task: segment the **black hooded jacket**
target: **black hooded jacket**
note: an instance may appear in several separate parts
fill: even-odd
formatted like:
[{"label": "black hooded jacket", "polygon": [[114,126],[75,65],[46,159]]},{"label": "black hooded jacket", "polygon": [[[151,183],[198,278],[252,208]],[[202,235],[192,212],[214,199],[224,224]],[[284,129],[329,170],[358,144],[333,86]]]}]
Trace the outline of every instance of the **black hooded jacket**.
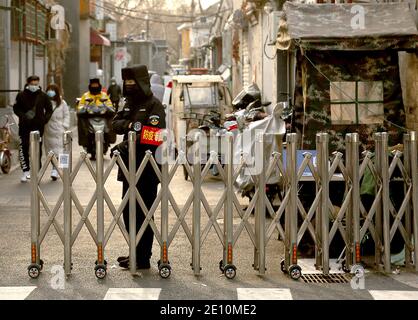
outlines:
[{"label": "black hooded jacket", "polygon": [[[166,121],[164,108],[160,101],[156,98],[152,94],[148,71],[145,66],[134,66],[122,70],[122,76],[123,80],[134,79],[137,85],[137,89],[134,93],[127,95],[125,85],[123,89],[126,99],[126,103],[123,109],[117,113],[113,120],[113,128],[116,134],[124,135],[123,139],[124,141],[111,150],[119,150],[126,166],[128,162],[128,132],[136,128],[137,134],[136,155],[138,168],[147,150],[152,151],[154,155],[157,148],[155,145],[141,143],[140,137],[144,127],[158,128],[162,129],[166,128]],[[121,181],[125,180],[121,171],[119,169],[118,180]],[[147,176],[146,171],[143,176]],[[131,123],[131,128],[128,127]],[[154,171],[151,167],[150,170]]]},{"label": "black hooded jacket", "polygon": [[35,92],[26,89],[19,93],[16,98],[16,101],[13,107],[14,113],[18,116],[19,120],[19,134],[26,133],[37,130],[43,135],[44,129],[45,124],[49,121],[53,113],[52,104],[48,96],[40,89]]}]

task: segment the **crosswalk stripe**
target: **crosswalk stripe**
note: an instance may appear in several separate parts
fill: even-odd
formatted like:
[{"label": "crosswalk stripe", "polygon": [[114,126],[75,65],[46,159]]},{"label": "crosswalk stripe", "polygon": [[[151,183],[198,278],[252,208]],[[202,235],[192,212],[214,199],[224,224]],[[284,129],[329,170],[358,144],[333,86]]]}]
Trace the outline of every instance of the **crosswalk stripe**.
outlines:
[{"label": "crosswalk stripe", "polygon": [[109,288],[103,300],[158,300],[161,292],[161,288]]},{"label": "crosswalk stripe", "polygon": [[238,300],[293,300],[292,295],[290,289],[276,288],[237,288],[237,292]]},{"label": "crosswalk stripe", "polygon": [[406,291],[386,290],[369,290],[369,292],[375,300],[418,300],[418,291]]},{"label": "crosswalk stripe", "polygon": [[27,298],[36,287],[35,286],[31,286],[29,287],[0,287],[0,300],[23,300]]}]

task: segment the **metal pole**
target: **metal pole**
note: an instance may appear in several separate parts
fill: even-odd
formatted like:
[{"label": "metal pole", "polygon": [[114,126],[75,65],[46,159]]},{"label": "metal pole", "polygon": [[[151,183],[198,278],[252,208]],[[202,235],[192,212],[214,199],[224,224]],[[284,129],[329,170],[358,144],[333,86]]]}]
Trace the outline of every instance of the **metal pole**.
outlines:
[{"label": "metal pole", "polygon": [[72,222],[72,210],[71,187],[71,177],[72,159],[71,155],[72,151],[72,136],[71,131],[66,131],[63,136],[64,148],[64,154],[66,154],[68,158],[68,164],[62,166],[63,174],[63,194],[64,216],[64,270],[66,275],[68,276],[71,274],[72,264]]},{"label": "metal pole", "polygon": [[[405,247],[405,265],[409,268],[412,264],[412,253],[411,249],[412,239],[412,224],[411,207],[412,199],[409,201],[405,211],[405,227],[407,235],[408,235],[409,241]],[[406,171],[411,179],[411,183],[412,183],[412,179],[410,162],[411,158],[410,149],[411,141],[410,134],[404,134],[403,138],[404,148],[403,152],[404,166]],[[406,195],[407,188],[411,185],[407,184],[404,184],[404,194]]]},{"label": "metal pole", "polygon": [[193,183],[194,197],[193,201],[192,232],[193,237],[192,256],[192,268],[194,272],[194,275],[200,275],[200,251],[201,247],[200,242],[201,234],[201,200],[200,196],[201,188],[201,164],[200,145],[201,135],[199,132],[195,137],[194,141],[193,174]]},{"label": "metal pole", "polygon": [[[379,201],[376,208],[375,219],[376,240],[375,247],[375,263],[378,268],[380,268],[382,263],[382,230],[383,226],[382,219],[382,201]],[[375,145],[375,164],[376,170],[381,178],[382,166],[382,157],[381,153],[382,149],[381,144],[382,146],[382,137],[381,133],[374,133]]]},{"label": "metal pole", "polygon": [[286,169],[290,191],[289,206],[287,213],[285,225],[288,248],[286,248],[287,263],[285,260],[286,269],[291,265],[297,265],[297,240],[298,220],[297,213],[298,215],[297,202],[298,183],[297,176],[297,136],[294,132],[286,136],[287,147],[286,162]]},{"label": "metal pole", "polygon": [[96,181],[97,203],[97,243],[98,265],[104,265],[104,250],[103,246],[104,238],[104,178],[103,149],[104,135],[102,131],[98,131],[95,135],[96,149]]},{"label": "metal pole", "polygon": [[415,271],[418,271],[418,261],[417,263],[418,255],[418,172],[417,149],[417,138],[416,131],[410,131],[410,148],[411,162],[410,160],[411,168],[412,183],[413,189],[412,195],[413,217],[413,223],[414,245],[414,253]]},{"label": "metal pole", "polygon": [[233,134],[228,132],[226,136],[227,142],[226,165],[225,163],[227,178],[226,184],[227,190],[227,196],[225,205],[224,218],[224,243],[225,243],[223,259],[224,263],[224,266],[233,264],[233,198],[234,194],[233,183],[233,177],[234,173],[233,168]]},{"label": "metal pole", "polygon": [[327,275],[329,274],[329,211],[328,205],[329,195],[329,176],[328,153],[328,133],[319,133],[316,137],[317,146],[318,152],[318,164],[321,181],[322,192],[320,205],[321,223],[320,227],[322,235],[322,269],[324,274]]},{"label": "metal pole", "polygon": [[258,161],[260,169],[258,177],[258,193],[257,204],[255,214],[256,225],[255,226],[256,233],[257,245],[255,253],[255,262],[258,263],[254,265],[258,270],[260,275],[265,274],[265,222],[266,206],[265,202],[266,190],[266,177],[264,160],[265,160],[264,154],[265,138],[264,134],[258,134],[256,138],[256,144],[254,157],[256,157],[255,161]]},{"label": "metal pole", "polygon": [[131,131],[128,134],[129,165],[129,263],[130,271],[132,275],[136,274],[136,245],[137,247],[136,238],[137,234],[136,225],[136,202],[137,204],[136,195],[136,136],[135,132]]},{"label": "metal pole", "polygon": [[[345,246],[345,252],[346,264],[348,268],[353,264],[353,206],[354,202],[353,201],[354,198],[352,194],[346,213],[346,237],[347,242]],[[353,154],[355,149],[353,147],[353,138],[351,133],[347,133],[345,138],[346,154],[346,164],[347,170],[351,180],[352,180],[353,176]],[[350,187],[353,188],[353,183]]]},{"label": "metal pole", "polygon": [[353,255],[353,259],[356,264],[359,264],[361,261],[361,251],[360,245],[361,241],[360,236],[360,202],[359,204],[360,196],[360,167],[359,150],[360,142],[358,133],[353,133],[351,137],[351,168],[352,190],[352,197],[351,204],[352,214],[351,212],[352,220],[352,232],[353,248],[354,250]]},{"label": "metal pole", "polygon": [[40,135],[39,131],[34,131],[30,133],[30,164],[31,186],[31,263],[34,264],[40,265],[40,245],[39,241],[40,227],[40,205],[38,193],[38,181],[39,163],[40,141]]},{"label": "metal pole", "polygon": [[383,208],[383,234],[384,256],[384,264],[385,272],[388,273],[391,271],[390,242],[390,218],[389,203],[390,199],[389,194],[389,174],[388,151],[388,136],[386,132],[382,132],[381,157],[381,169],[383,189],[382,192]]},{"label": "metal pole", "polygon": [[168,241],[168,233],[169,201],[168,197],[169,187],[169,175],[168,152],[168,141],[166,132],[164,132],[162,148],[162,154],[161,161],[162,159],[161,168],[162,177],[161,184],[161,196],[162,194],[161,203],[161,229],[162,245],[160,259],[161,263],[168,264],[168,249],[167,245]]}]

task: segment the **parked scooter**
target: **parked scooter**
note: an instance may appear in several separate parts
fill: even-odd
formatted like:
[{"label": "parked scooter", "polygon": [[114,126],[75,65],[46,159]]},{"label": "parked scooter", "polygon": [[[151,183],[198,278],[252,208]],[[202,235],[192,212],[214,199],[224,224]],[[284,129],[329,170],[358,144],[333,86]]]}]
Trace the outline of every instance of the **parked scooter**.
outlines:
[{"label": "parked scooter", "polygon": [[[212,150],[217,152],[218,154],[219,163],[223,166],[224,161],[222,152],[221,143],[223,137],[227,131],[221,123],[221,116],[220,112],[211,109],[210,113],[204,116],[201,125],[197,128],[203,131],[206,135],[206,141],[208,144],[204,147],[207,147],[206,158],[205,160],[208,161],[210,157],[210,153]],[[219,171],[216,165],[211,165],[209,172],[215,177],[219,176]],[[186,181],[188,179],[188,175],[187,171],[183,166],[184,176]],[[202,170],[205,166],[205,161],[201,164]]]},{"label": "parked scooter", "polygon": [[[243,89],[236,97],[233,101],[234,114],[228,116],[225,125],[227,130],[234,133],[235,137],[235,146],[236,157],[239,157],[242,153],[253,154],[255,145],[254,140],[249,144],[243,141],[245,135],[259,129],[265,133],[278,134],[285,134],[285,120],[283,114],[287,117],[292,114],[288,109],[287,104],[279,102],[276,106],[272,107],[270,102],[263,103],[261,99],[261,93],[256,84],[251,84]],[[277,211],[281,197],[281,191],[279,186],[280,174],[274,174],[267,180],[266,189],[266,194],[274,209]],[[242,197],[248,197],[250,202],[255,195],[255,187],[253,179],[249,175],[241,174],[237,179],[235,184]],[[267,164],[273,151],[278,151],[278,139],[271,137],[272,141],[268,145],[264,153],[264,162]]]},{"label": "parked scooter", "polygon": [[[227,131],[221,124],[221,116],[220,112],[216,111],[211,111],[210,114],[205,117],[203,123],[199,128],[205,132],[207,136],[208,140],[210,140],[211,144],[215,144],[218,154],[219,162],[223,165],[222,153],[220,152],[221,148],[221,139]],[[219,175],[218,167],[215,165],[210,166],[210,171],[214,177]],[[208,150],[207,159],[211,158],[210,157],[210,150]]]},{"label": "parked scooter", "polygon": [[77,117],[78,115],[78,122],[79,144],[85,148],[86,152],[90,154],[92,160],[95,160],[96,151],[95,136],[96,132],[101,131],[104,133],[104,141],[103,154],[106,154],[109,148],[110,144],[116,142],[116,135],[113,131],[111,121],[115,113],[113,109],[107,107],[105,103],[108,99],[100,99],[101,104],[97,104],[91,99],[86,99],[86,105],[81,108],[78,108]]}]

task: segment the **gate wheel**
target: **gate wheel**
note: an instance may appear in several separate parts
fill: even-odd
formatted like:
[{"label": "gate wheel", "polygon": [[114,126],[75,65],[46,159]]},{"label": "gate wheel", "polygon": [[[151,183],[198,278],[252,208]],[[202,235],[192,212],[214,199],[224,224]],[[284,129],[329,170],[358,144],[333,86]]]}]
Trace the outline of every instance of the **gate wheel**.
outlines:
[{"label": "gate wheel", "polygon": [[159,274],[161,278],[165,279],[170,277],[171,273],[171,266],[168,264],[160,264],[159,267]]},{"label": "gate wheel", "polygon": [[28,275],[33,279],[37,279],[39,276],[41,271],[41,267],[35,264],[31,264],[28,268]]},{"label": "gate wheel", "polygon": [[301,267],[297,265],[292,265],[289,267],[289,271],[288,271],[290,276],[293,280],[297,280],[301,277],[302,273]]},{"label": "gate wheel", "polygon": [[95,274],[98,279],[103,279],[105,278],[107,274],[106,267],[105,265],[97,265],[95,268]]},{"label": "gate wheel", "polygon": [[227,279],[234,279],[236,275],[236,267],[233,265],[226,265],[224,268],[224,275],[225,275]]}]

